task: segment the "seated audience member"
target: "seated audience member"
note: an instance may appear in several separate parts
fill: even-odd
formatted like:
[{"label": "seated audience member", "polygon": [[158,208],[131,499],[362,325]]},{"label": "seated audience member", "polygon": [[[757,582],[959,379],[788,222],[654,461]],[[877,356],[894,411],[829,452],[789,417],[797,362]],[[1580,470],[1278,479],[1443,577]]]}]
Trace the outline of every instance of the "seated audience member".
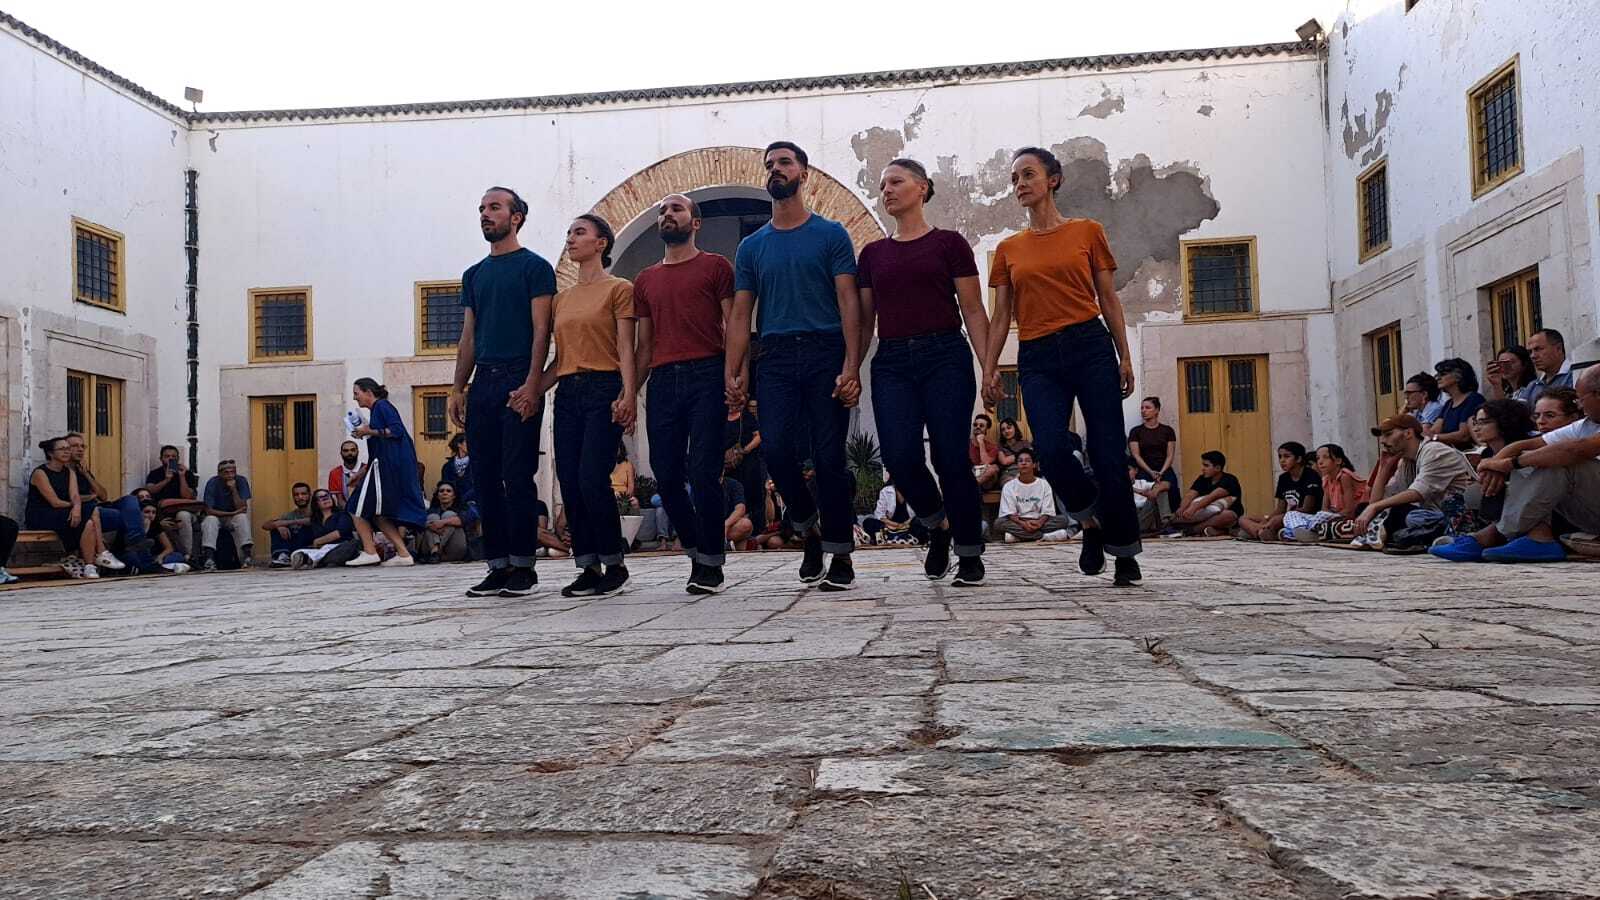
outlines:
[{"label": "seated audience member", "polygon": [[[148,473],[145,479],[145,487],[159,504],[181,505],[181,501],[193,501],[197,499],[198,479],[180,462],[180,450],[174,445],[165,445],[160,450],[160,465]],[[186,559],[194,554],[194,541],[195,513],[189,509],[178,509],[173,512],[172,517],[178,525],[175,535],[178,550],[185,554]]]},{"label": "seated audience member", "polygon": [[466,434],[457,432],[448,443],[449,455],[442,464],[438,484],[451,484],[457,494],[464,502],[475,503],[475,489]]},{"label": "seated audience member", "polygon": [[738,549],[742,543],[748,540],[753,533],[754,529],[742,483],[730,472],[725,474],[723,485],[725,516],[724,528],[725,538],[734,549]]},{"label": "seated audience member", "polygon": [[1432,551],[1436,556],[1453,561],[1542,562],[1565,560],[1567,554],[1554,532],[1553,517],[1559,515],[1581,532],[1600,533],[1600,366],[1590,366],[1577,379],[1577,393],[1585,418],[1505,447],[1493,457],[1482,461],[1478,467],[1486,497],[1504,493],[1502,512],[1498,522]]},{"label": "seated audience member", "polygon": [[19,577],[9,572],[6,567],[9,563],[11,554],[15,546],[20,530],[18,522],[0,514],[0,586],[10,585],[20,581]]},{"label": "seated audience member", "polygon": [[1281,471],[1276,483],[1274,511],[1265,517],[1241,516],[1238,524],[1244,535],[1257,540],[1272,541],[1280,539],[1286,513],[1293,511],[1308,514],[1314,514],[1322,510],[1322,477],[1308,464],[1306,448],[1298,442],[1291,441],[1278,446],[1277,453]]},{"label": "seated audience member", "polygon": [[1072,524],[1069,518],[1058,513],[1053,492],[1047,480],[1037,477],[1037,465],[1032,448],[1022,447],[1015,452],[1019,477],[1003,485],[997,520],[991,528],[991,538],[1007,542],[1064,541],[1069,538]]},{"label": "seated audience member", "polygon": [[142,486],[130,494],[110,502],[100,503],[95,512],[103,540],[114,553],[126,558],[128,554],[149,549],[141,508],[145,501],[152,499],[151,493]]},{"label": "seated audience member", "polygon": [[[1536,432],[1530,408],[1519,400],[1503,398],[1487,401],[1469,422],[1476,445],[1483,448],[1482,454],[1468,454],[1469,464],[1475,467],[1484,458],[1491,458],[1509,444],[1531,438]],[[1504,494],[1484,495],[1480,487],[1476,492],[1479,502],[1475,521],[1458,523],[1456,533],[1476,532],[1498,520],[1502,510]]]},{"label": "seated audience member", "polygon": [[354,495],[360,479],[366,470],[366,465],[360,462],[360,445],[355,440],[345,440],[340,446],[341,465],[335,467],[329,471],[327,489],[334,495],[337,505],[342,509]]},{"label": "seated audience member", "polygon": [[559,535],[553,527],[550,519],[548,506],[543,499],[536,499],[534,505],[538,531],[538,555],[549,557],[564,557],[569,555],[571,551],[570,544]]},{"label": "seated audience member", "polygon": [[862,521],[861,528],[871,543],[925,543],[929,535],[927,527],[914,519],[912,512],[905,498],[893,484],[892,478],[886,470],[884,487],[879,492],[874,512]]},{"label": "seated audience member", "polygon": [[317,490],[312,495],[310,516],[308,526],[310,539],[307,546],[291,553],[291,567],[297,569],[336,566],[355,558],[361,551],[361,544],[355,533],[354,523],[349,513],[340,507],[335,494],[328,490]]},{"label": "seated audience member", "polygon": [[990,490],[998,487],[1000,470],[997,445],[987,436],[993,425],[992,419],[986,413],[979,413],[974,419],[971,439],[969,443],[969,461],[973,468],[974,475],[981,490]]},{"label": "seated audience member", "polygon": [[1136,513],[1138,518],[1141,534],[1158,534],[1163,525],[1162,498],[1170,492],[1170,485],[1164,476],[1150,480],[1151,473],[1144,471],[1136,460],[1130,457],[1128,463],[1130,480],[1132,484]]},{"label": "seated audience member", "polygon": [[1015,419],[1008,417],[1001,419],[999,427],[999,439],[996,452],[996,460],[1000,470],[1000,481],[1002,485],[1018,478],[1020,471],[1017,455],[1021,449],[1029,446],[1020,426]]},{"label": "seated audience member", "polygon": [[[99,529],[96,512],[85,510],[84,498],[79,489],[76,469],[72,465],[72,451],[66,438],[53,438],[40,443],[47,460],[34,469],[30,478],[24,521],[28,529],[55,531],[69,555],[65,568],[71,577],[99,578],[99,567],[117,572],[126,569],[125,564],[109,553]],[[76,550],[76,558],[70,556]]]},{"label": "seated audience member", "polygon": [[309,525],[311,497],[311,487],[302,482],[293,485],[291,491],[293,508],[276,518],[262,524],[262,528],[269,532],[271,555],[270,566],[274,568],[289,567],[291,552],[309,545],[310,537]]},{"label": "seated audience member", "polygon": [[1291,510],[1285,513],[1282,534],[1283,539],[1312,543],[1337,539],[1349,540],[1354,537],[1354,520],[1368,500],[1368,481],[1357,473],[1341,445],[1331,443],[1320,446],[1316,451],[1314,467],[1321,479],[1322,489],[1320,509],[1315,514]]},{"label": "seated audience member", "polygon": [[1435,366],[1439,387],[1447,399],[1443,413],[1432,427],[1431,434],[1434,440],[1442,442],[1453,448],[1463,451],[1474,447],[1468,423],[1471,417],[1486,401],[1478,391],[1478,381],[1473,367],[1463,359],[1451,358],[1442,361]]},{"label": "seated audience member", "polygon": [[629,459],[625,443],[619,441],[617,447],[616,463],[611,473],[611,484],[614,494],[618,501],[626,501],[628,510],[624,515],[639,515],[641,507],[636,497],[636,473],[634,465]]},{"label": "seated audience member", "polygon": [[1412,473],[1405,487],[1370,503],[1355,521],[1359,533],[1351,544],[1382,550],[1424,550],[1436,537],[1448,534],[1452,523],[1459,520],[1467,508],[1467,490],[1477,480],[1463,453],[1439,441],[1426,440],[1420,423],[1411,415],[1401,414],[1387,418],[1371,432],[1379,437],[1385,452],[1402,461],[1399,473]]},{"label": "seated audience member", "polygon": [[1534,405],[1533,416],[1537,433],[1544,434],[1573,423],[1584,417],[1576,392],[1570,388],[1549,388],[1542,393]]},{"label": "seated audience member", "polygon": [[215,556],[221,529],[226,527],[232,537],[241,566],[248,567],[251,563],[253,537],[250,528],[249,508],[252,497],[249,481],[245,476],[238,474],[235,461],[230,459],[219,461],[216,475],[209,479],[203,491],[205,514],[201,524],[202,541],[200,567],[207,571],[215,571],[216,565]]},{"label": "seated audience member", "polygon": [[1485,367],[1485,395],[1488,400],[1501,399],[1515,399],[1531,408],[1539,390],[1536,380],[1537,373],[1528,350],[1520,346],[1509,346],[1502,350]]},{"label": "seated audience member", "polygon": [[1153,481],[1163,480],[1168,486],[1165,496],[1169,514],[1182,490],[1174,467],[1176,460],[1176,433],[1170,426],[1160,422],[1161,402],[1158,396],[1149,396],[1141,402],[1141,424],[1131,429],[1129,435],[1129,451],[1140,473]]},{"label": "seated audience member", "polygon": [[69,432],[66,437],[72,457],[71,465],[77,474],[80,492],[84,500],[96,504],[104,504],[112,499],[111,489],[120,490],[120,486],[114,485],[109,488],[98,481],[86,465],[87,443],[85,436],[77,432]]},{"label": "seated audience member", "polygon": [[1201,454],[1201,473],[1185,494],[1181,505],[1169,524],[1168,533],[1213,537],[1227,535],[1232,527],[1245,512],[1241,486],[1236,477],[1225,471],[1226,457],[1221,451],[1211,450]]},{"label": "seated audience member", "polygon": [[[640,529],[635,539],[635,545],[641,549],[660,550],[668,550],[679,549],[676,527],[660,500],[660,494],[654,494],[647,505],[642,506],[640,512],[642,520]],[[686,489],[692,494],[692,488],[686,484]]]},{"label": "seated audience member", "polygon": [[776,550],[785,547],[785,507],[773,481],[767,479],[764,492],[765,496],[766,527],[762,534],[756,538],[758,548]]},{"label": "seated audience member", "polygon": [[421,534],[418,548],[424,562],[461,562],[471,559],[470,538],[477,527],[479,519],[475,504],[463,499],[453,484],[442,482],[435,489],[428,513],[424,530]]},{"label": "seated audience member", "polygon": [[139,574],[184,574],[191,570],[185,557],[176,547],[173,532],[179,527],[174,514],[163,519],[157,503],[152,499],[147,499],[140,506],[142,533],[147,539],[141,548],[131,552],[128,557],[129,567]]},{"label": "seated audience member", "polygon": [[1436,379],[1431,373],[1420,372],[1408,379],[1404,386],[1405,412],[1414,416],[1426,427],[1436,422],[1443,414],[1447,399],[1443,396]]},{"label": "seated audience member", "polygon": [[1535,369],[1534,389],[1532,396],[1534,403],[1546,391],[1557,388],[1572,389],[1575,385],[1571,362],[1566,355],[1563,335],[1557,329],[1544,328],[1532,333],[1527,342],[1527,349]]}]

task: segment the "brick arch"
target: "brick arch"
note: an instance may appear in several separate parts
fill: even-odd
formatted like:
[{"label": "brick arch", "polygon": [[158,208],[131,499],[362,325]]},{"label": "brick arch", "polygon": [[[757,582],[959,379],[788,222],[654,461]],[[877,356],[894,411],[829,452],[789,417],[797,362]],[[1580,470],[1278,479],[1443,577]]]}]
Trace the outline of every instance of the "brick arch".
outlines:
[{"label": "brick arch", "polygon": [[[761,188],[765,186],[764,153],[760,148],[725,146],[695,149],[663,159],[632,175],[601,198],[589,211],[599,215],[620,232],[665,195],[727,185],[743,185]],[[823,170],[812,166],[805,193],[806,206],[819,214],[843,224],[858,252],[867,243],[886,235],[873,212],[851,190]],[[557,265],[558,286],[563,289],[576,281],[577,267],[563,253]]]}]

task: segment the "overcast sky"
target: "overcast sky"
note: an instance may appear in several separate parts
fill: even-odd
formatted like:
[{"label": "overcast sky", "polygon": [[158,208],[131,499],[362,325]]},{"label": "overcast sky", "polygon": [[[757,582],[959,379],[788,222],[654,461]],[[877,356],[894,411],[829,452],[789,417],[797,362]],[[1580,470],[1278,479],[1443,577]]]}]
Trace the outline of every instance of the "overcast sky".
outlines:
[{"label": "overcast sky", "polygon": [[532,95],[736,81],[957,64],[1259,43],[1295,40],[1294,28],[1314,15],[1328,27],[1340,0],[1115,0],[1027,0],[1009,3],[842,0],[765,4],[749,0],[537,2],[454,3],[353,0],[281,0],[265,3],[182,0],[0,0],[0,9],[175,103],[189,84],[205,90],[204,110],[330,106]]}]

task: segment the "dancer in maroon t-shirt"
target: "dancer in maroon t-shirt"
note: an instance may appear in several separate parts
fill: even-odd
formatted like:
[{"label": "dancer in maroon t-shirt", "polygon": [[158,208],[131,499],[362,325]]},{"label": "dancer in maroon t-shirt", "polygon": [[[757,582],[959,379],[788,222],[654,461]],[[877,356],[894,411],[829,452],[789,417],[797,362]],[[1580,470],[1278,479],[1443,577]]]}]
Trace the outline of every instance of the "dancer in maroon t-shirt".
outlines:
[{"label": "dancer in maroon t-shirt", "polygon": [[[665,196],[658,206],[658,232],[666,247],[663,261],[644,270],[635,280],[634,296],[638,325],[637,365],[648,380],[646,427],[650,445],[650,461],[664,508],[693,564],[686,588],[690,593],[713,594],[723,590],[725,554],[723,484],[725,402],[722,390],[724,373],[724,328],[734,292],[733,268],[726,257],[697,249],[696,235],[702,223],[698,204],[683,194]],[[692,499],[685,482],[693,486]]]}]

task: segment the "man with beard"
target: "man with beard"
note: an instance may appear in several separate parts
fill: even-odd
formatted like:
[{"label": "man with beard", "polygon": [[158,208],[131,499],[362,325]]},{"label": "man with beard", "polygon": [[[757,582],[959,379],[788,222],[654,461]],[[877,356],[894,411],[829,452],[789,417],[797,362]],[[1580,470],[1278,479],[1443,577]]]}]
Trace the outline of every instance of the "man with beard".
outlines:
[{"label": "man with beard", "polygon": [[[727,403],[732,410],[746,401],[750,320],[754,309],[760,344],[756,382],[767,463],[795,531],[804,537],[804,553],[799,575],[806,584],[822,580],[822,590],[844,590],[853,586],[853,479],[845,465],[844,444],[850,409],[859,401],[861,354],[855,253],[844,226],[808,211],[799,193],[810,176],[806,152],[789,141],[777,141],[766,148],[767,189],[773,200],[771,221],[740,243],[735,268],[735,298],[728,326],[725,377]],[[813,503],[800,467],[808,443],[815,466],[819,500]],[[834,554],[824,580],[822,553]]]},{"label": "man with beard", "polygon": [[[637,365],[648,380],[646,422],[652,466],[663,506],[692,562],[687,592],[712,595],[723,590],[725,551],[722,477],[724,404],[720,389],[724,375],[724,325],[733,299],[733,269],[726,257],[697,249],[696,236],[702,222],[698,205],[685,195],[665,196],[658,206],[658,232],[666,247],[663,261],[644,270],[634,281],[634,298],[638,324]],[[692,500],[686,488],[686,475],[693,488]]]},{"label": "man with beard", "polygon": [[538,541],[535,482],[543,401],[538,379],[548,354],[552,317],[552,298],[556,290],[555,271],[545,259],[519,245],[517,234],[527,218],[528,204],[512,189],[496,186],[485,192],[479,207],[481,232],[491,246],[489,255],[465,271],[462,280],[463,327],[448,405],[451,420],[466,431],[473,458],[472,467],[488,573],[483,581],[466,592],[468,596],[526,597],[538,581],[533,568]]},{"label": "man with beard", "polygon": [[342,509],[347,503],[365,469],[360,463],[360,446],[355,440],[345,440],[340,446],[341,465],[335,467],[328,472],[327,489],[334,496],[337,506]]}]

